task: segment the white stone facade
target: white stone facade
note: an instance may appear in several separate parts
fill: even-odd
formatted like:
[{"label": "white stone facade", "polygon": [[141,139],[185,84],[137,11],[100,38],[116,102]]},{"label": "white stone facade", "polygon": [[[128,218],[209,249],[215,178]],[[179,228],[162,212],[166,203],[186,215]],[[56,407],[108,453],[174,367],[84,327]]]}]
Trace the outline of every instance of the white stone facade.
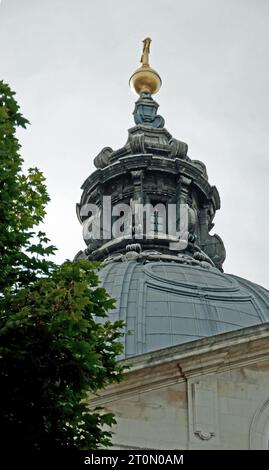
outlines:
[{"label": "white stone facade", "polygon": [[98,396],[90,399],[91,406],[100,405],[116,414],[117,424],[114,430],[114,448],[125,449],[269,449],[269,324],[267,323],[172,347],[137,356],[128,361],[130,368],[123,383],[109,387]]}]

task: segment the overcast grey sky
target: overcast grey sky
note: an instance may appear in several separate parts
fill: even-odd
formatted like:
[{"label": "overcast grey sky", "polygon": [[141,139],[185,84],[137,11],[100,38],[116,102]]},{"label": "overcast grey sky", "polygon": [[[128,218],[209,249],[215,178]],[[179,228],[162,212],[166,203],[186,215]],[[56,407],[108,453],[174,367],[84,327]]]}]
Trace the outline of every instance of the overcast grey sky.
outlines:
[{"label": "overcast grey sky", "polygon": [[163,85],[156,99],[160,105],[159,111],[166,120],[166,127],[175,137],[189,143],[189,157],[201,160],[206,164],[211,184],[216,185],[220,193],[222,206],[215,219],[216,224],[211,233],[217,232],[224,241],[227,252],[224,270],[247,278],[268,288],[269,234],[268,210],[269,146],[269,0],[95,0],[2,0],[0,7],[0,76],[15,90],[24,115],[31,121],[31,127],[19,134],[26,166],[38,166],[45,174],[51,199],[46,220],[46,230],[52,241],[59,249],[57,256],[58,261],[73,257],[84,245],[81,228],[75,216],[75,203],[79,201],[81,193],[80,186],[94,169],[93,159],[104,146],[119,148],[127,141],[127,129],[134,125],[132,115],[135,98],[128,86],[129,76],[139,65],[143,37],[152,37],[151,64],[161,74]]}]

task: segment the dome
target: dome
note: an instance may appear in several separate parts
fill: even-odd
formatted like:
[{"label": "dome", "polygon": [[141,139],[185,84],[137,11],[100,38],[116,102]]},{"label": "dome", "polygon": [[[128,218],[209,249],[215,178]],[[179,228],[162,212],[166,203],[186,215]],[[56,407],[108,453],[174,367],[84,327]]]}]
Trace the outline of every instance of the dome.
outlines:
[{"label": "dome", "polygon": [[220,236],[213,232],[215,215],[222,205],[216,186],[210,184],[205,164],[189,153],[189,145],[180,139],[174,138],[166,128],[164,118],[157,114],[159,106],[150,93],[156,92],[161,82],[158,74],[149,67],[150,37],[143,40],[143,48],[140,69],[133,74],[131,81],[139,94],[133,113],[135,126],[128,130],[128,136],[125,145],[115,150],[108,146],[104,147],[94,159],[96,170],[83,182],[81,199],[76,208],[79,221],[83,226],[83,236],[86,247],[77,254],[75,259],[84,258],[103,262],[99,275],[103,286],[117,302],[117,307],[109,313],[111,321],[123,320],[132,334],[124,336],[125,347],[123,357],[133,356],[251,326],[269,322],[269,291],[237,276],[222,273],[226,254],[225,246]]},{"label": "dome", "polygon": [[143,264],[135,260],[125,260],[120,262],[111,262],[100,269],[99,276],[102,284],[117,301],[117,308],[108,314],[112,322],[118,319],[126,321],[127,329],[133,333],[124,337],[125,346],[123,357],[128,357],[195,340],[254,325],[265,323],[269,321],[269,291],[251,282],[236,276],[222,273],[217,268],[180,264],[175,262],[155,261]]}]

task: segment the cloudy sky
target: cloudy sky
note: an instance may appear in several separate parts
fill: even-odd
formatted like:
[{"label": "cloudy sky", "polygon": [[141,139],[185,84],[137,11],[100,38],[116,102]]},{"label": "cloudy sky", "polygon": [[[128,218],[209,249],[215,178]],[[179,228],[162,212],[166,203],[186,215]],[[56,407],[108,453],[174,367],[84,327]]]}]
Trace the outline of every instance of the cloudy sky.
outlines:
[{"label": "cloudy sky", "polygon": [[73,257],[84,245],[81,228],[75,216],[75,203],[79,201],[81,193],[80,186],[94,168],[92,160],[105,145],[118,149],[126,142],[128,128],[133,126],[132,114],[135,98],[128,86],[129,76],[139,64],[142,38],[148,36],[152,37],[151,64],[161,74],[163,86],[156,98],[160,105],[159,111],[166,119],[166,127],[175,137],[189,143],[189,157],[201,160],[206,164],[211,184],[215,184],[220,192],[222,207],[216,216],[214,229],[224,240],[227,251],[227,259],[224,265],[225,271],[245,277],[268,288],[269,236],[268,206],[269,194],[269,63],[269,0],[52,0],[1,0],[0,5],[0,76],[15,90],[24,115],[31,121],[31,127],[19,134],[26,166],[38,166],[45,174],[51,199],[46,220],[46,230],[52,241],[59,249],[57,256],[58,261]]}]

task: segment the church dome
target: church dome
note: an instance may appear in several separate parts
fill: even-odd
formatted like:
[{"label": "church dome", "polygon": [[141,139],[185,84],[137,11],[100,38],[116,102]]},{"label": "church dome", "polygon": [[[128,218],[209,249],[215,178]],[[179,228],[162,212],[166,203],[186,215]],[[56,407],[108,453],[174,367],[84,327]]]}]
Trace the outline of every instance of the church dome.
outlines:
[{"label": "church dome", "polygon": [[108,313],[111,320],[124,320],[132,334],[124,336],[124,356],[128,357],[262,323],[269,322],[269,291],[238,277],[223,273],[223,265],[226,255],[224,243],[219,235],[213,232],[215,215],[221,205],[220,197],[216,186],[210,184],[205,163],[189,156],[189,147],[184,141],[174,138],[166,128],[164,118],[157,113],[159,105],[150,95],[156,91],[153,85],[148,87],[149,52],[150,38],[145,38],[139,73],[139,85],[136,90],[139,95],[133,114],[135,126],[128,130],[128,136],[125,145],[115,150],[107,146],[102,149],[94,159],[96,170],[83,182],[81,199],[77,206],[78,219],[83,226],[83,237],[87,247],[76,255],[76,259],[83,258],[103,262],[99,273],[102,285],[117,302],[116,309]]},{"label": "church dome", "polygon": [[111,311],[109,316],[112,321],[120,319],[126,321],[127,329],[132,333],[124,337],[124,358],[195,340],[254,325],[265,323],[269,321],[269,291],[251,282],[236,276],[222,273],[216,268],[187,265],[174,262],[154,261],[139,262],[139,260],[126,260],[119,262],[112,262],[103,267],[98,274],[102,284],[117,301],[117,308]]}]

